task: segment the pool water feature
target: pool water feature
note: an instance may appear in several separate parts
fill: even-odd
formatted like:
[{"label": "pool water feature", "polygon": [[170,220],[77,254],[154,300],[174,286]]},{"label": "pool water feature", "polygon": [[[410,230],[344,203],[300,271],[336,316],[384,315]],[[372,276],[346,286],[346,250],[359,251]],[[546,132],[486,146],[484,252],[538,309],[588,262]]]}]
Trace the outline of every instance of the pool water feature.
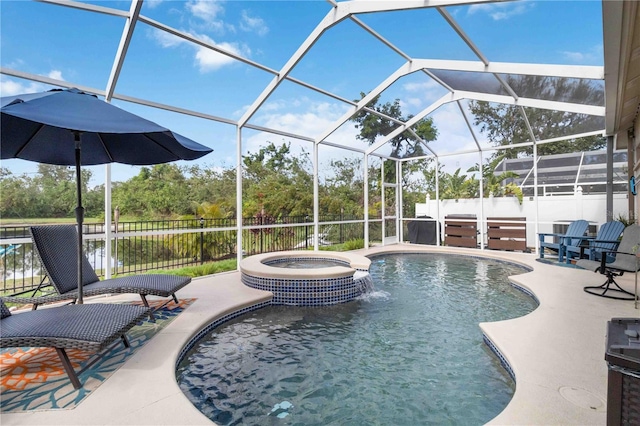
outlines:
[{"label": "pool water feature", "polygon": [[514,391],[514,382],[484,341],[477,323],[517,317],[532,311],[537,305],[533,298],[510,285],[507,276],[527,272],[523,267],[483,258],[429,254],[402,254],[373,257],[370,270],[376,290],[353,302],[323,307],[269,306],[242,316],[222,325],[197,343],[182,360],[177,371],[179,385],[191,401],[206,415],[218,424],[302,424],[306,425],[435,424],[483,424],[495,417],[507,405]]},{"label": "pool water feature", "polygon": [[297,306],[323,306],[348,302],[355,299],[370,288],[369,278],[365,278],[371,262],[368,258],[353,253],[318,251],[285,251],[251,256],[242,260],[240,264],[241,278],[242,282],[249,287],[273,292],[272,303]]}]

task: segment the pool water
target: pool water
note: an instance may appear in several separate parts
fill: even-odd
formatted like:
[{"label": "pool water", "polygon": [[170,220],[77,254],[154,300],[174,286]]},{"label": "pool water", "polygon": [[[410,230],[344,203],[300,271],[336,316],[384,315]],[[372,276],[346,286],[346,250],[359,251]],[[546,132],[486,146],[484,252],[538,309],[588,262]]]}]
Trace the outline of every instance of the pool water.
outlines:
[{"label": "pool water", "polygon": [[281,259],[277,261],[266,263],[268,266],[281,268],[294,269],[308,269],[325,268],[339,266],[349,266],[344,262],[336,261],[329,259],[305,259],[299,258],[297,259]]},{"label": "pool water", "polygon": [[534,299],[509,285],[507,277],[527,271],[515,265],[482,258],[429,254],[403,254],[373,257],[370,271],[376,290],[350,303],[323,307],[270,306],[244,315],[222,325],[196,344],[179,365],[177,375],[180,387],[197,408],[217,424],[269,425],[426,425],[481,425],[495,417],[510,402],[515,385],[497,358],[485,344],[478,323],[522,316],[537,307]]}]

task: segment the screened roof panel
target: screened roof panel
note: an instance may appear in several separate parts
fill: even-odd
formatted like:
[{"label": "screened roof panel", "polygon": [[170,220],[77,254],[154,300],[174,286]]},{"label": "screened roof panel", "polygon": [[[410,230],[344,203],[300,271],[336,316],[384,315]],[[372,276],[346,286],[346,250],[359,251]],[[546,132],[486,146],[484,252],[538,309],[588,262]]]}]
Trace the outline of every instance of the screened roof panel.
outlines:
[{"label": "screened roof panel", "polygon": [[[569,185],[584,186],[583,191],[588,183],[606,183],[606,150],[582,153],[578,152],[574,153],[543,156],[539,157],[537,164],[538,185]],[[512,180],[518,185],[529,186],[534,185],[533,158],[521,159],[506,159],[499,164],[496,170],[496,175],[505,171],[512,171],[520,176]],[[613,164],[614,182],[626,182],[627,155],[625,151],[615,151]],[[592,187],[590,191],[596,191]]]},{"label": "screened roof panel", "polygon": [[514,91],[520,97],[548,100],[552,101],[604,106],[604,81],[599,80],[531,76],[507,74],[499,74]]},{"label": "screened roof panel", "polygon": [[485,93],[500,95],[510,95],[493,74],[463,71],[457,71],[430,69],[432,73],[450,87],[455,90]]},{"label": "screened roof panel", "polygon": [[[238,47],[244,46],[245,56],[269,68],[279,70],[302,43],[331,8],[328,3],[316,1],[289,1],[277,3],[279,13],[271,13],[275,3],[267,1],[232,1],[228,2],[210,1],[205,2],[191,1],[164,1],[150,2],[143,3],[142,15],[182,31],[197,35],[206,35],[222,46],[228,45]],[[129,2],[122,2],[128,7]]]},{"label": "screened roof panel", "polygon": [[267,99],[262,106],[250,120],[249,124],[268,127],[272,129],[308,137],[314,139],[333,124],[340,117],[348,111],[351,105],[337,101],[333,98],[290,81],[283,81]]},{"label": "screened roof panel", "polygon": [[[353,109],[351,101],[375,89],[396,70],[413,71],[381,91],[380,102],[392,102],[399,98],[403,117],[420,114],[427,108],[440,135],[427,145],[439,156],[457,154],[491,148],[493,144],[468,112],[469,128],[457,102],[467,111],[468,100],[449,101],[435,110],[431,104],[444,97],[448,91],[424,73],[407,67],[424,59],[452,60],[446,65],[455,68],[456,61],[530,63],[602,65],[601,2],[552,2],[538,1],[487,3],[439,9],[428,2],[414,2],[411,10],[348,14],[372,8],[408,7],[406,3],[391,2],[247,1],[218,2],[193,0],[173,2],[145,1],[114,89],[114,93],[216,116],[245,125],[271,127],[281,141],[289,136],[312,140],[328,134],[326,141],[364,149],[372,148],[356,138],[354,122],[341,120]],[[34,2],[2,2],[2,83],[13,70],[30,74],[27,80],[43,81],[48,74],[62,85],[82,85],[99,92],[106,88],[126,19],[75,8],[85,3],[62,5]],[[520,98],[603,106],[603,83],[599,80],[564,80],[565,84],[581,83],[585,86],[567,96],[557,78],[536,79],[513,74],[500,74]],[[524,107],[537,141],[604,129],[604,117]],[[437,78],[456,91],[478,92],[477,98],[495,100],[490,95],[509,95],[492,73],[430,69]],[[144,22],[148,18],[233,53],[226,56],[186,40],[175,38]],[[512,117],[516,130],[506,138],[509,143],[529,142],[531,138],[518,105],[490,104],[516,110]],[[131,2],[86,2],[115,10],[115,14],[129,13]],[[235,155],[235,137],[225,138],[215,150]],[[314,39],[307,39],[325,18],[331,24]],[[335,95],[323,94],[288,80],[288,76]],[[373,152],[389,156],[394,148],[389,143]],[[310,49],[302,56],[294,55],[302,46]],[[545,102],[524,103],[536,107]],[[184,116],[177,113],[171,123]],[[570,131],[562,123],[573,123]],[[373,34],[358,23],[368,26]]]},{"label": "screened roof panel", "polygon": [[415,58],[452,59],[459,60],[476,60],[477,58],[468,46],[461,40],[453,29],[435,8],[428,9],[397,11],[377,13],[357,14],[357,18],[366,24],[399,49],[405,54]]},{"label": "screened roof panel", "polygon": [[524,108],[526,114],[535,136],[538,141],[556,138],[569,137],[572,135],[599,131],[604,129],[604,117],[598,116],[532,108]]},{"label": "screened roof panel", "polygon": [[604,63],[602,44],[602,6],[600,1],[515,1],[474,5],[452,6],[446,8],[474,43],[490,61],[520,63],[544,63],[555,64],[600,65]]},{"label": "screened roof panel", "polygon": [[[237,119],[244,108],[252,102],[273,77],[270,73],[263,71],[179,37],[175,36],[139,22],[131,41],[128,55],[135,56],[139,61],[125,61],[118,83],[117,93],[124,93],[140,98],[217,116],[225,116],[231,119]],[[230,91],[226,83],[231,75],[242,75],[246,77],[242,90]]]},{"label": "screened roof panel", "polygon": [[380,44],[373,36],[351,21],[347,20],[327,30],[323,35],[302,58],[290,75],[325,90],[330,91],[349,100],[360,99],[360,92],[368,93],[406,61],[391,50]]},{"label": "screened roof panel", "polygon": [[[73,81],[77,84],[104,89],[110,73],[124,23],[123,18],[89,12],[47,4],[22,1],[9,1],[1,3],[0,23],[2,34],[2,39],[0,60],[3,67],[17,68],[24,71],[59,80]],[[31,48],[25,49],[23,43],[25,39],[30,41]],[[49,19],[50,13],[55,13],[56,19]],[[60,31],[60,27],[65,27],[66,31]]]}]

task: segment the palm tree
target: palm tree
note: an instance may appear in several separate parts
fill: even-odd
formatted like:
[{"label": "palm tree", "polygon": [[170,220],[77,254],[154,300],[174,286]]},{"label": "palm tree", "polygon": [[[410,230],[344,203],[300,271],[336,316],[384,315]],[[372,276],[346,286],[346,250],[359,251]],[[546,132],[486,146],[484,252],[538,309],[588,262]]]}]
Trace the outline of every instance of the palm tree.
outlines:
[{"label": "palm tree", "polygon": [[[519,175],[512,171],[504,171],[496,175],[496,168],[505,157],[505,155],[500,155],[495,157],[482,166],[482,171],[484,196],[487,197],[491,195],[496,196],[513,196],[517,197],[520,204],[522,204],[523,196],[521,188],[513,182],[504,183],[505,180],[519,177]],[[479,166],[477,163],[476,165],[468,169],[467,172],[479,172]]]},{"label": "palm tree", "polygon": [[468,198],[469,196],[471,187],[470,182],[467,178],[467,175],[460,175],[461,169],[459,168],[452,174],[445,173],[441,178],[441,182],[440,182],[442,193],[442,199],[451,199]]}]

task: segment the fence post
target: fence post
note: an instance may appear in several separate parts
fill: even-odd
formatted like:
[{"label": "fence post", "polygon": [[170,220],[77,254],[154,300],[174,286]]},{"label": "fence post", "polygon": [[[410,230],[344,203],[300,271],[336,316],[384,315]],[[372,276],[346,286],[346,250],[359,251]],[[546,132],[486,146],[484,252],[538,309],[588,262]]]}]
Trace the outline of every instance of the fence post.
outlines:
[{"label": "fence post", "polygon": [[340,222],[341,220],[340,227],[340,242],[341,244],[344,243],[343,236],[343,223],[342,223],[344,219],[344,209],[345,208],[341,207]]},{"label": "fence post", "polygon": [[[203,239],[203,231],[201,231],[200,234],[200,263],[202,266],[203,262],[204,242]],[[202,217],[199,219],[200,223],[200,228],[203,229],[204,227],[204,218]]]},{"label": "fence post", "polygon": [[305,249],[309,248],[308,247],[308,225],[307,225],[309,217],[307,216],[305,216]]},{"label": "fence post", "polygon": [[[261,226],[260,230],[260,253],[264,253],[264,229]],[[264,223],[264,209],[262,209],[261,214],[259,220],[259,225],[262,226]]]}]

